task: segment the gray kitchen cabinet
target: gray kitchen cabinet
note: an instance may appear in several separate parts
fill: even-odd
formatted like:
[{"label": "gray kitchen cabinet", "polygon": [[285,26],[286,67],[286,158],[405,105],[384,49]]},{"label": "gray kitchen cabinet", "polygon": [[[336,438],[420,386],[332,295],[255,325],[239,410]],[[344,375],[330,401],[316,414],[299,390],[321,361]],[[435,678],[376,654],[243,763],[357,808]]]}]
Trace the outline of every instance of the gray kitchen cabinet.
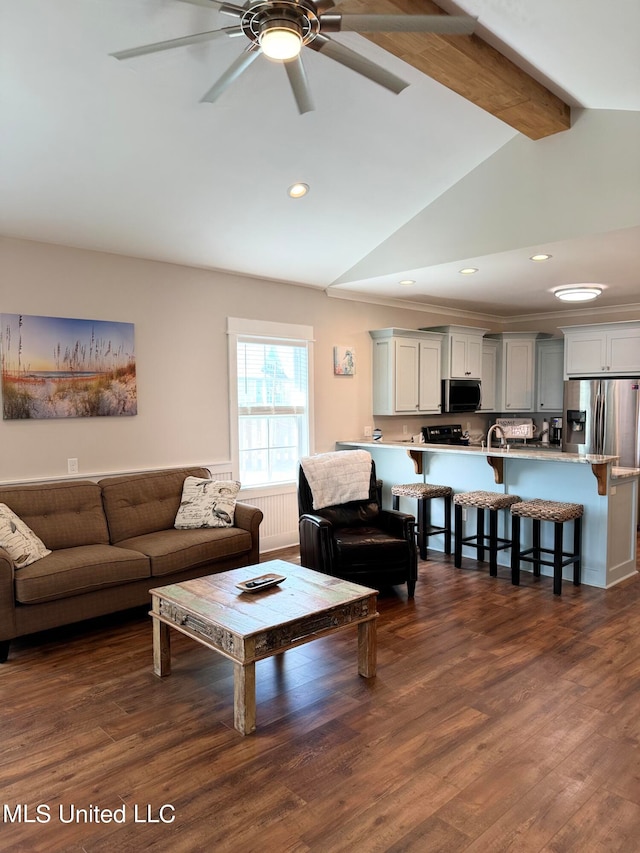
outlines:
[{"label": "gray kitchen cabinet", "polygon": [[500,389],[500,381],[501,377],[499,373],[500,368],[499,351],[499,341],[484,338],[482,349],[482,364],[481,375],[482,393],[481,412],[492,412],[501,410]]},{"label": "gray kitchen cabinet", "polygon": [[442,378],[481,379],[482,369],[482,351],[483,337],[488,330],[474,327],[449,325],[432,327],[423,331],[443,333],[444,337],[442,353]]},{"label": "gray kitchen cabinet", "polygon": [[535,410],[535,387],[536,345],[538,340],[550,336],[535,332],[506,332],[487,336],[484,341],[495,340],[499,342],[498,357],[498,370],[496,410],[504,412],[529,412]]},{"label": "gray kitchen cabinet", "polygon": [[564,341],[559,338],[538,340],[536,344],[536,411],[554,413],[560,413],[563,408],[564,370]]},{"label": "gray kitchen cabinet", "polygon": [[640,375],[640,321],[626,321],[626,322],[595,324],[578,326],[560,327],[565,336],[565,345],[564,368],[566,377],[596,376],[604,374],[615,375]]},{"label": "gray kitchen cabinet", "polygon": [[370,331],[373,345],[372,375],[373,379],[373,415],[414,414],[439,414],[441,410],[441,355],[443,335],[403,329],[391,328]]}]

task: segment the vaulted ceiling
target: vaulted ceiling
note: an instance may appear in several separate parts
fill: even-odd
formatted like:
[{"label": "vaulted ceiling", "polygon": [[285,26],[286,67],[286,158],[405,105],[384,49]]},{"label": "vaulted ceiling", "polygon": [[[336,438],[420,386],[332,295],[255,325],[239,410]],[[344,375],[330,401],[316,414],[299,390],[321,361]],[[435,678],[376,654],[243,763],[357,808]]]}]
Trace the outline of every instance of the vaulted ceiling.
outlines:
[{"label": "vaulted ceiling", "polygon": [[[236,40],[189,46],[120,64],[108,55],[116,50],[228,25],[216,9],[170,0],[4,0],[0,6],[1,51],[0,232],[9,235],[239,273],[326,289],[336,295],[442,305],[504,317],[559,310],[551,287],[594,278],[607,286],[598,304],[605,308],[638,302],[637,271],[640,260],[640,6],[633,0],[619,0],[606,9],[594,0],[460,0],[457,4],[424,0],[345,0],[338,12],[464,13],[478,17],[473,36],[340,33],[332,37],[408,81],[409,86],[398,96],[311,50],[304,57],[316,111],[298,115],[282,67],[260,57],[215,104],[199,103],[201,96],[241,52]],[[294,181],[304,181],[312,188],[306,197],[293,202],[285,192]],[[528,257],[539,250],[554,255],[546,264],[533,264]],[[457,272],[468,265],[480,271],[468,279]],[[400,279],[414,279],[412,287],[399,286]]]}]

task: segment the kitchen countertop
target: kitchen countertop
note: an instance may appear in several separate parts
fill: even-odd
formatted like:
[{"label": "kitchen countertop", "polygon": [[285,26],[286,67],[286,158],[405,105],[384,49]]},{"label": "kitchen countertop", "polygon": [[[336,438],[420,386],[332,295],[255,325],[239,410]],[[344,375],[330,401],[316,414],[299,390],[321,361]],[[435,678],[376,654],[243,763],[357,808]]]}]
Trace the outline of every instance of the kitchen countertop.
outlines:
[{"label": "kitchen countertop", "polygon": [[618,479],[622,479],[635,477],[640,475],[640,468],[631,468],[619,467],[613,466],[611,470],[612,478]]},{"label": "kitchen countertop", "polygon": [[[384,440],[376,441],[364,439],[349,441],[338,441],[337,446],[380,447],[396,448],[414,452],[431,452],[461,454],[474,454],[503,459],[523,459],[569,463],[588,464],[602,464],[613,463],[619,460],[619,456],[590,454],[584,455],[540,448],[525,448],[521,446],[514,450],[495,447],[488,449],[479,445],[453,445],[417,443],[400,440]],[[620,468],[619,471],[634,471],[640,474],[640,469],[626,469]],[[631,473],[625,476],[633,476]]]},{"label": "kitchen countertop", "polygon": [[493,447],[490,450],[479,445],[452,445],[424,443],[414,443],[410,440],[383,440],[363,439],[365,440],[341,441],[336,442],[336,447],[384,448],[405,450],[412,459],[417,473],[421,474],[424,468],[423,455],[429,453],[483,456],[494,470],[495,483],[504,483],[504,460],[517,460],[541,462],[554,462],[590,465],[598,483],[598,495],[607,495],[607,480],[609,475],[612,479],[629,479],[640,475],[640,469],[619,467],[614,465],[621,458],[615,455],[579,454],[540,448],[526,448],[520,444],[516,450]]}]

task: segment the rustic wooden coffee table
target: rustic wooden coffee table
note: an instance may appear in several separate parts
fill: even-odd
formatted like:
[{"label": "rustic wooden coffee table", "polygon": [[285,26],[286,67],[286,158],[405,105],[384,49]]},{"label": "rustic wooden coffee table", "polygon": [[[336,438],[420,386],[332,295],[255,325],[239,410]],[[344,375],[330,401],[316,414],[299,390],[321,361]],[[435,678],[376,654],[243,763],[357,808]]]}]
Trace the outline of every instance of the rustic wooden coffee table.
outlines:
[{"label": "rustic wooden coffee table", "polygon": [[[232,660],[234,667],[234,726],[242,735],[252,733],[256,728],[255,662],[354,625],[358,625],[358,672],[366,678],[374,677],[376,670],[376,619],[377,591],[279,560],[275,560],[151,590],[152,600],[154,671],[157,676],[168,676],[170,672],[170,626]],[[287,577],[279,585],[250,594],[237,588],[236,584],[267,573],[275,573]]]}]

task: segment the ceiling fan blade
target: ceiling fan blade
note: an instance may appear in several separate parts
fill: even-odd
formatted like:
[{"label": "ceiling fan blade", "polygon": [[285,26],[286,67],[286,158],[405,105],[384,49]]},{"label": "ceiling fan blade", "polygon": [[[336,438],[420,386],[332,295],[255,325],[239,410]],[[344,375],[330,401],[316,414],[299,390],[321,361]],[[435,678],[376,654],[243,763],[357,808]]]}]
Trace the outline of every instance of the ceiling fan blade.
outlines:
[{"label": "ceiling fan blade", "polygon": [[351,15],[327,14],[320,16],[321,28],[323,32],[351,31],[356,32],[421,32],[459,35],[472,34],[476,25],[476,18],[469,16],[428,15],[387,15],[373,14]]},{"label": "ceiling fan blade", "polygon": [[309,88],[306,74],[301,57],[299,55],[292,60],[284,61],[284,64],[287,74],[296,102],[300,115],[314,110],[314,106]]},{"label": "ceiling fan blade", "polygon": [[252,46],[243,52],[231,65],[200,100],[200,102],[215,102],[226,90],[250,65],[262,52],[261,48]]},{"label": "ceiling fan blade", "polygon": [[358,73],[366,77],[372,81],[397,94],[407,87],[408,83],[389,71],[339,43],[321,35],[317,35],[307,46],[323,54]]},{"label": "ceiling fan blade", "polygon": [[180,0],[183,2],[199,6],[206,8],[215,9],[221,13],[231,15],[238,18],[242,17],[245,11],[242,7],[234,5],[235,4],[225,2],[225,0]]},{"label": "ceiling fan blade", "polygon": [[110,55],[118,60],[122,60],[163,51],[183,46],[192,45],[205,42],[226,36],[231,37],[244,35],[241,27],[235,26],[212,31],[200,33],[160,42],[111,53]]}]

